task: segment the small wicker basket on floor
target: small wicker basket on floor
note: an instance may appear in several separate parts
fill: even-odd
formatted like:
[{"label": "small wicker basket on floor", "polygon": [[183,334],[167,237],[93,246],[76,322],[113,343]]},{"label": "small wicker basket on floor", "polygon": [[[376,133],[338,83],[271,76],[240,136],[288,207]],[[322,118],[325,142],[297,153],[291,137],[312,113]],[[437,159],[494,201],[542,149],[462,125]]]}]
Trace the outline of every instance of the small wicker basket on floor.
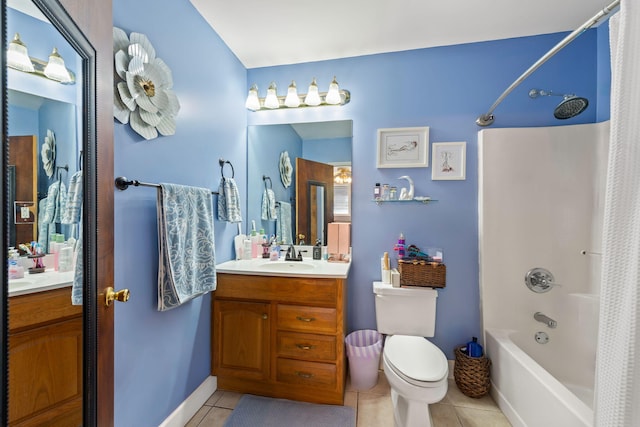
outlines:
[{"label": "small wicker basket on floor", "polygon": [[457,386],[464,395],[474,398],[479,398],[485,395],[489,392],[490,387],[489,368],[491,363],[489,359],[483,355],[482,357],[470,357],[461,350],[466,346],[462,345],[455,348],[454,378]]}]

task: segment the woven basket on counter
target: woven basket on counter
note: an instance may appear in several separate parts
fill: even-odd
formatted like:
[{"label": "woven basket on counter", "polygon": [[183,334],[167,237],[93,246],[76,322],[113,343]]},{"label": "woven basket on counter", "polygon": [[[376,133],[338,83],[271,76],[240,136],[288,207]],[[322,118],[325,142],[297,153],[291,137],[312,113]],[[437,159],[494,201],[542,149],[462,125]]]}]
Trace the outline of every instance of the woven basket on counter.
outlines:
[{"label": "woven basket on counter", "polygon": [[398,268],[400,275],[400,286],[413,286],[434,287],[443,288],[446,284],[446,267],[444,263],[429,262],[422,260],[414,260],[400,259],[398,262]]},{"label": "woven basket on counter", "polygon": [[467,346],[462,345],[455,348],[455,353],[454,376],[455,382],[460,391],[467,396],[474,398],[479,398],[484,396],[489,392],[490,386],[489,369],[491,364],[490,359],[484,356],[478,357],[470,357],[461,350]]}]

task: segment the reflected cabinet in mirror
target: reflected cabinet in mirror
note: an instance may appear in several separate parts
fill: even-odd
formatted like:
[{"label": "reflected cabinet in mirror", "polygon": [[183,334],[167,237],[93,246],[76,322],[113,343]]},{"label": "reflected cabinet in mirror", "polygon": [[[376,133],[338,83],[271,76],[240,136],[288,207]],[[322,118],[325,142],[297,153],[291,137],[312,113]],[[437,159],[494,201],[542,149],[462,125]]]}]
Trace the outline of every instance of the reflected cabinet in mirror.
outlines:
[{"label": "reflected cabinet in mirror", "polygon": [[[317,242],[326,245],[328,223],[335,221],[350,222],[352,138],[352,120],[338,121],[248,126],[247,224],[256,223],[258,229],[262,228],[268,236],[275,235],[280,242],[311,245]],[[286,185],[289,180],[281,178],[283,157],[288,157],[293,168],[291,185]]]},{"label": "reflected cabinet in mirror", "polygon": [[91,281],[95,262],[88,255],[95,242],[95,94],[94,49],[58,2],[50,0],[10,0],[3,4],[6,19],[3,46],[7,57],[2,89],[6,115],[3,120],[4,168],[9,179],[4,181],[4,223],[6,267],[2,290],[3,303],[7,314],[3,327],[3,369],[6,373],[1,424],[10,426],[31,425],[92,425],[88,413],[91,406],[83,397],[93,386],[86,380],[95,362],[95,339],[84,332],[95,328],[86,319],[88,300],[94,299]]}]

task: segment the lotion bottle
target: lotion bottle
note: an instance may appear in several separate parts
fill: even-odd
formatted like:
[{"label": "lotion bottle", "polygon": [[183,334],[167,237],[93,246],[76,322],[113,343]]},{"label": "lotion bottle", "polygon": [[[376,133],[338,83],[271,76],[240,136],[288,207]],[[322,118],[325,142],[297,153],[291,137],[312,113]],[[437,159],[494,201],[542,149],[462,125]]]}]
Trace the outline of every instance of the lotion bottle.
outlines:
[{"label": "lotion bottle", "polygon": [[252,220],[252,228],[250,240],[251,242],[251,258],[256,258],[258,257],[260,242],[260,237],[257,232],[256,229],[255,220]]}]

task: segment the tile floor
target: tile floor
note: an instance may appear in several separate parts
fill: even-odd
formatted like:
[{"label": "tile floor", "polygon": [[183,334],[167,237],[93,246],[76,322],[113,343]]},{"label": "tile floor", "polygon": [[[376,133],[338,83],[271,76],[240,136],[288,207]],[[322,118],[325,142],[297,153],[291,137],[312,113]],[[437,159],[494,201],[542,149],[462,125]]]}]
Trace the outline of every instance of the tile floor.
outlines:
[{"label": "tile floor", "polygon": [[[490,396],[477,399],[470,398],[462,394],[456,386],[454,381],[450,379],[447,395],[440,403],[431,405],[431,411],[434,427],[510,427],[511,425]],[[355,427],[393,427],[393,412],[390,395],[390,389],[384,373],[380,371],[378,383],[374,388],[366,391],[357,391],[351,388],[348,382],[347,386],[344,404],[355,409],[357,422]],[[222,427],[225,421],[232,411],[242,394],[228,391],[217,390],[186,425],[186,427]]]}]

